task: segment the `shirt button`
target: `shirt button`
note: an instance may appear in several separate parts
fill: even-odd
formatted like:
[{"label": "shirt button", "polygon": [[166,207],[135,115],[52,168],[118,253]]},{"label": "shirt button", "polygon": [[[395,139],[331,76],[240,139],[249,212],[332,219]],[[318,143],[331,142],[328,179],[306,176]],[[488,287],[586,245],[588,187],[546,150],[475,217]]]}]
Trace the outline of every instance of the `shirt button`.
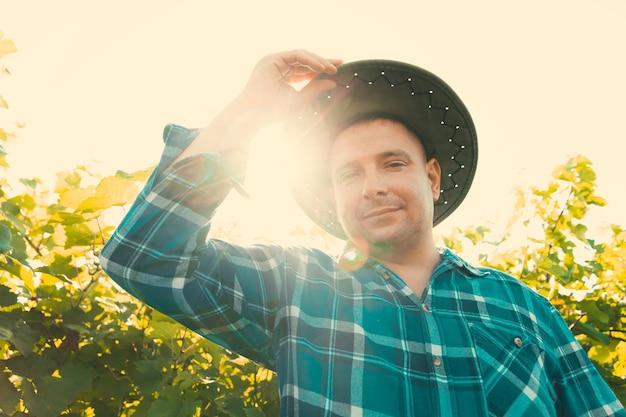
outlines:
[{"label": "shirt button", "polygon": [[423,312],[429,312],[429,309],[427,305],[426,304],[422,304],[422,308]]},{"label": "shirt button", "polygon": [[523,344],[523,342],[521,338],[519,337],[515,337],[513,340],[514,344],[518,347],[516,348],[521,348]]},{"label": "shirt button", "polygon": [[437,367],[441,366],[442,362],[442,361],[441,357],[437,356],[435,356],[432,361],[434,366]]},{"label": "shirt button", "polygon": [[383,278],[387,280],[389,280],[391,276],[391,274],[387,271],[383,271],[382,274]]}]

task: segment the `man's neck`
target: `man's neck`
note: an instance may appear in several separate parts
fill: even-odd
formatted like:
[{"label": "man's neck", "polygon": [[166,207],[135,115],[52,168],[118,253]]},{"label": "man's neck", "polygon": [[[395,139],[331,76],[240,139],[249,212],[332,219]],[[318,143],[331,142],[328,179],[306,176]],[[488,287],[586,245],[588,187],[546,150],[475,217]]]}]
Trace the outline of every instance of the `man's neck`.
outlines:
[{"label": "man's neck", "polygon": [[441,257],[441,255],[432,241],[425,244],[412,247],[408,250],[403,251],[399,250],[387,253],[376,254],[372,253],[372,258],[378,261],[401,277],[418,296],[421,297],[430,280],[432,274]]}]

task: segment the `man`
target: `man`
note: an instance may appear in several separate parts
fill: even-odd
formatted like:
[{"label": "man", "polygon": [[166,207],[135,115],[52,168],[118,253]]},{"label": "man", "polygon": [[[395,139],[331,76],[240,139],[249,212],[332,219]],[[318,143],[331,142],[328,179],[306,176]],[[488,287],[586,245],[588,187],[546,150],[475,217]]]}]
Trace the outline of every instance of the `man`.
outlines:
[{"label": "man", "polygon": [[[169,125],[165,133],[166,147],[163,158],[135,203],[102,252],[102,266],[124,289],[204,336],[277,371],[283,416],[487,416],[625,416],[626,412],[597,372],[556,310],[544,299],[516,279],[500,272],[471,266],[449,251],[435,248],[431,229],[458,206],[469,189],[476,168],[477,150],[475,131],[468,111],[453,91],[434,75],[408,64],[385,61],[364,61],[340,65],[304,50],[272,54],[259,62],[242,93],[202,132]],[[299,172],[291,172],[294,196],[308,215],[328,232],[348,240],[346,251],[339,261],[318,250],[259,245],[244,247],[206,238],[211,216],[233,186],[240,189],[249,138],[265,123],[284,120],[302,150]],[[300,91],[291,87],[293,83],[307,84]]]}]

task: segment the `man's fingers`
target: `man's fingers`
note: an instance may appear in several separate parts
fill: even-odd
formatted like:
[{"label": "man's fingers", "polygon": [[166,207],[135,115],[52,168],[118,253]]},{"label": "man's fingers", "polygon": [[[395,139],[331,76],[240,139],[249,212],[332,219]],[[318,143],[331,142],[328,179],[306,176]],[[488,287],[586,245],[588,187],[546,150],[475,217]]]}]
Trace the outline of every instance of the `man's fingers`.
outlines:
[{"label": "man's fingers", "polygon": [[[308,63],[299,60],[291,62],[284,67],[281,74],[281,79],[288,84],[296,83],[300,83],[311,80],[321,73],[334,74],[337,72],[336,66],[341,64],[343,61],[339,59],[325,59],[312,54],[312,57],[315,58],[315,64],[311,61],[307,61]],[[299,57],[304,59],[304,56],[295,54],[293,57],[301,56]]]},{"label": "man's fingers", "polygon": [[288,51],[278,54],[282,61],[289,67],[303,71],[309,71],[315,73],[325,73],[334,74],[336,71],[336,66],[342,61],[334,59],[327,59],[306,50],[295,50],[291,51]]},{"label": "man's fingers", "polygon": [[267,55],[257,64],[242,94],[244,101],[251,103],[258,103],[271,111],[278,117],[284,118],[287,114],[291,113],[303,103],[312,99],[323,92],[335,88],[335,82],[328,80],[319,80],[314,78],[321,74],[333,75],[337,72],[336,65],[340,64],[341,60],[324,58],[305,50],[294,50]]},{"label": "man's fingers", "polygon": [[343,60],[341,59],[334,59],[330,58],[332,59],[328,59],[328,62],[334,67],[336,67],[342,64],[343,62]]}]

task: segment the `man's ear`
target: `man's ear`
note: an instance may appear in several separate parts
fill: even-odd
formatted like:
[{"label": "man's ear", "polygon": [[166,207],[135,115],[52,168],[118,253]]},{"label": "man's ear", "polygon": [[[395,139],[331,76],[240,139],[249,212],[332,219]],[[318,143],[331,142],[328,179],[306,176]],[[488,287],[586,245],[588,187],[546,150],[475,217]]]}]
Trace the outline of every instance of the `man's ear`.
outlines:
[{"label": "man's ear", "polygon": [[429,179],[430,183],[431,192],[432,192],[433,201],[437,201],[440,197],[441,175],[441,166],[436,158],[432,158],[427,162],[426,169],[427,175]]}]

